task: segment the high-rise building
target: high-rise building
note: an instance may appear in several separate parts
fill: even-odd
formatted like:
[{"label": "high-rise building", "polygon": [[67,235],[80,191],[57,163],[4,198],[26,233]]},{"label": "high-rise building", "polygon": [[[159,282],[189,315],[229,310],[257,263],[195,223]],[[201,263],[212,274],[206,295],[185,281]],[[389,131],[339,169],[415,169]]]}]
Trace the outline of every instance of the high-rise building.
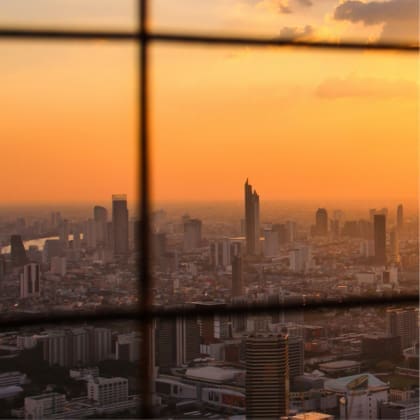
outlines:
[{"label": "high-rise building", "polygon": [[132,362],[139,361],[140,359],[141,338],[139,334],[131,333],[126,334],[122,334],[118,335],[116,343],[116,360],[124,360]]},{"label": "high-rise building", "polygon": [[69,223],[67,219],[64,219],[61,223],[59,227],[59,239],[61,242],[64,248],[66,248],[68,245],[69,233]]},{"label": "high-rise building", "polygon": [[43,261],[46,263],[50,263],[52,259],[53,258],[57,256],[62,256],[64,255],[64,251],[63,246],[60,240],[58,239],[48,239],[45,243],[43,251]]},{"label": "high-rise building", "polygon": [[274,224],[272,228],[273,231],[277,233],[278,237],[278,242],[279,246],[285,245],[285,244],[289,242],[289,236],[286,224]]},{"label": "high-rise building", "polygon": [[128,379],[121,377],[112,377],[110,378],[98,377],[96,378],[92,378],[87,382],[88,399],[96,402],[103,406],[110,404],[126,401],[128,400]]},{"label": "high-rise building", "polygon": [[81,229],[79,225],[78,224],[74,224],[72,227],[72,232],[73,236],[72,243],[72,249],[76,251],[80,251],[81,245]]},{"label": "high-rise building", "polygon": [[374,237],[375,263],[379,265],[385,265],[386,263],[386,216],[383,214],[374,214]]},{"label": "high-rise building", "polygon": [[312,248],[309,246],[301,246],[298,248],[292,249],[289,253],[289,260],[290,270],[294,272],[305,272],[312,268]]},{"label": "high-rise building", "polygon": [[323,236],[327,236],[328,234],[328,213],[326,209],[324,208],[320,208],[316,211],[315,220],[316,224],[315,225],[315,231],[316,235]]},{"label": "high-rise building", "polygon": [[177,331],[175,319],[158,319],[156,323],[155,336],[155,353],[156,364],[159,368],[164,369],[175,367],[177,363],[177,356],[176,352],[177,348],[176,343],[176,333]]},{"label": "high-rise building", "polygon": [[200,356],[200,328],[195,318],[178,317],[176,320],[176,349],[177,365],[185,364]]},{"label": "high-rise building", "polygon": [[27,263],[28,261],[26,253],[21,236],[19,235],[12,235],[10,240],[11,246],[11,258],[12,266],[15,267],[21,267]]},{"label": "high-rise building", "polygon": [[246,251],[248,255],[258,255],[259,253],[260,228],[259,205],[259,196],[256,191],[252,189],[252,185],[248,183],[248,179],[247,179],[244,186],[245,190],[245,225],[246,247]]},{"label": "high-rise building", "polygon": [[86,222],[85,227],[85,232],[84,237],[86,245],[88,249],[95,249],[97,245],[97,233],[96,224],[95,220],[89,218]]},{"label": "high-rise building", "polygon": [[107,228],[108,216],[108,212],[106,208],[101,206],[95,206],[93,210],[94,215],[94,219],[96,226],[96,235],[97,243],[104,246],[107,242]]},{"label": "high-rise building", "polygon": [[202,235],[202,224],[201,220],[197,219],[189,219],[184,221],[184,251],[188,252],[200,247],[201,243]]},{"label": "high-rise building", "polygon": [[393,262],[399,263],[400,259],[399,240],[399,233],[398,229],[393,229],[390,234],[390,241],[391,255]]},{"label": "high-rise building", "polygon": [[279,236],[278,232],[273,229],[267,228],[268,229],[264,229],[263,233],[264,237],[264,257],[271,258],[271,257],[275,257],[279,255]]},{"label": "high-rise building", "polygon": [[41,291],[40,278],[40,268],[39,264],[33,263],[28,264],[24,265],[20,280],[20,298],[26,298],[35,296],[39,296]]},{"label": "high-rise building", "polygon": [[128,254],[129,241],[128,234],[128,217],[127,200],[126,195],[112,195],[112,211],[113,209],[112,217],[114,249],[114,254],[118,256],[123,256]]},{"label": "high-rise building", "polygon": [[404,222],[404,215],[403,206],[401,203],[397,208],[397,230],[401,232],[403,228]]},{"label": "high-rise building", "polygon": [[229,238],[225,238],[217,240],[210,242],[210,263],[213,268],[225,267],[231,264],[231,243]]},{"label": "high-rise building", "polygon": [[280,419],[280,417],[288,415],[289,407],[289,376],[288,353],[288,339],[287,335],[276,335],[258,334],[248,336],[246,340],[246,412],[247,418],[262,418],[267,417]]},{"label": "high-rise building", "polygon": [[242,296],[244,292],[243,289],[243,276],[242,257],[240,256],[233,256],[232,261],[232,297],[237,297]]},{"label": "high-rise building", "polygon": [[413,307],[414,308],[391,308],[386,311],[386,321],[387,333],[392,336],[397,336],[401,337],[401,345],[403,349],[413,346],[419,340],[418,317],[418,309]]},{"label": "high-rise building", "polygon": [[290,381],[297,376],[300,376],[304,374],[304,343],[302,337],[289,337],[288,342],[288,355],[289,373],[289,377]]}]

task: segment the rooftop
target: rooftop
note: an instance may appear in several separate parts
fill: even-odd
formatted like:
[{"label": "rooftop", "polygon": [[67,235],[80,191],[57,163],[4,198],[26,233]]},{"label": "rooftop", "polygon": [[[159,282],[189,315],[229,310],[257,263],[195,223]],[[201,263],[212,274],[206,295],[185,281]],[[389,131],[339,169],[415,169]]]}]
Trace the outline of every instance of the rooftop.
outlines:
[{"label": "rooftop", "polygon": [[383,382],[373,375],[368,373],[362,373],[360,374],[328,380],[325,383],[325,388],[332,391],[337,392],[344,392],[351,391],[357,388],[363,388],[371,390],[377,388],[390,387],[384,382]]}]

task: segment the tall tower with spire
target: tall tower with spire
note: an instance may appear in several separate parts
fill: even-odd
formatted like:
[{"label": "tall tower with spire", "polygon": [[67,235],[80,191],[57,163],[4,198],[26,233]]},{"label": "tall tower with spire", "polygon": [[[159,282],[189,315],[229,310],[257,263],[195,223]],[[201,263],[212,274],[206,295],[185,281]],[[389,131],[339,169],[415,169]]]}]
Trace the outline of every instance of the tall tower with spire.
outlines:
[{"label": "tall tower with spire", "polygon": [[246,246],[246,250],[248,255],[258,255],[259,253],[260,222],[259,211],[259,196],[256,191],[252,189],[252,185],[248,181],[246,178],[245,187],[245,226]]}]

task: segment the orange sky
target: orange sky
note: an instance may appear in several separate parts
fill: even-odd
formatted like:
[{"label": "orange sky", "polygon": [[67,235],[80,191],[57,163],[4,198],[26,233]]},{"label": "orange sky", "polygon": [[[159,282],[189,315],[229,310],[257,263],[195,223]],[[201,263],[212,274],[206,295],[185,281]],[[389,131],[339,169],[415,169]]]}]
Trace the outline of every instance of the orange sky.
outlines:
[{"label": "orange sky", "polygon": [[[358,52],[349,53],[267,48],[257,49],[226,47],[201,48],[197,47],[156,45],[151,52],[151,124],[153,196],[157,200],[213,200],[242,198],[242,183],[247,176],[265,199],[330,199],[415,198],[417,193],[418,165],[418,61],[415,54]],[[108,42],[74,43],[30,43],[3,41],[0,45],[2,110],[0,116],[2,195],[6,202],[108,201],[112,193],[126,192],[132,200],[136,194],[137,77],[136,72],[137,51],[133,44],[113,44]],[[305,11],[292,1],[281,3],[294,10],[278,18],[278,2],[266,0],[216,0],[191,11],[191,1],[181,0],[176,11],[170,9],[171,3],[160,0],[155,3],[156,10],[153,27],[166,29],[194,22],[191,28],[212,31],[249,32],[253,27],[258,34],[268,35],[288,28],[289,33],[304,33],[305,23],[312,28],[307,36],[314,39],[338,40],[360,32],[368,40],[380,39],[384,33],[396,33],[394,20],[372,25],[334,20],[332,14],[340,2],[329,0],[311,11],[311,21],[302,20]],[[120,17],[121,26],[130,21]],[[89,16],[83,16],[82,23],[89,22]],[[98,22],[107,21],[102,15]]]}]

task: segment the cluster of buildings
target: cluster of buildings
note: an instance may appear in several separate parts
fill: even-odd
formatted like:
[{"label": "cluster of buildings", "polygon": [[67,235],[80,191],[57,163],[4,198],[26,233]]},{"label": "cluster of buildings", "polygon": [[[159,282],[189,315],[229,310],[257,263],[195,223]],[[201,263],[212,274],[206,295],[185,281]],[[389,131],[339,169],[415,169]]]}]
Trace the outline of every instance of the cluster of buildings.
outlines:
[{"label": "cluster of buildings", "polygon": [[[151,244],[152,291],[155,309],[192,310],[199,314],[156,318],[148,328],[149,358],[154,408],[159,415],[190,418],[205,415],[321,419],[344,418],[417,418],[415,403],[418,399],[418,309],[411,307],[337,309],[319,312],[281,310],[281,304],[329,301],[366,295],[393,296],[418,292],[418,248],[416,219],[405,219],[402,204],[397,207],[395,222],[391,222],[387,209],[370,209],[367,219],[346,219],[343,211],[335,210],[331,218],[327,209],[320,208],[306,218],[294,220],[293,214],[272,222],[262,221],[259,195],[247,180],[244,187],[244,219],[239,223],[193,218],[187,215],[170,219],[162,209],[153,214]],[[3,229],[21,229],[10,235],[10,248],[5,248],[0,256],[1,309],[9,314],[42,312],[53,310],[85,310],[136,306],[141,298],[138,287],[138,264],[142,254],[139,244],[140,221],[129,219],[126,196],[114,195],[112,202],[112,216],[110,221],[106,207],[94,206],[92,218],[68,220],[53,212],[49,223],[36,222],[36,227],[25,226],[25,220]],[[17,396],[25,396],[23,406],[15,406],[9,414],[15,417],[36,418],[73,418],[124,413],[134,416],[141,402],[140,393],[129,377],[104,374],[99,368],[104,363],[127,363],[136,372],[144,350],[142,335],[134,329],[116,332],[112,327],[80,325],[24,333],[16,332],[1,339],[0,346],[6,357],[15,358],[27,351],[36,351],[49,369],[64,368],[71,378],[85,383],[84,391],[77,396],[53,386],[28,395],[29,383],[38,381],[26,372],[4,372],[5,385],[0,388],[0,409],[3,394],[10,402]],[[255,304],[280,305],[279,309],[258,315],[223,313],[229,304],[248,306]],[[25,234],[44,228],[50,234],[41,247],[27,247]]]}]

